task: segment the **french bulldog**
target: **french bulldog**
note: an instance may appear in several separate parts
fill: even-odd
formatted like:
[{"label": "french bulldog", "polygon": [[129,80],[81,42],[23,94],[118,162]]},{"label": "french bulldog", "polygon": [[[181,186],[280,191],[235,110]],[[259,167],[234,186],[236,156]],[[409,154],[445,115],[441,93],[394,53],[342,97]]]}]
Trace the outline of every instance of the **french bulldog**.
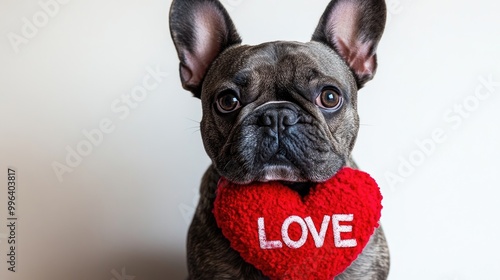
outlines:
[{"label": "french bulldog", "polygon": [[[376,48],[384,30],[386,15],[385,0],[332,0],[320,20],[310,42],[304,43],[285,41],[269,42],[254,46],[244,45],[231,19],[221,3],[216,0],[173,0],[170,12],[170,29],[180,62],[180,76],[183,87],[201,100],[202,108],[201,133],[204,147],[212,162],[202,179],[199,203],[189,230],[187,244],[189,279],[268,279],[262,272],[243,260],[230,246],[218,227],[212,212],[218,180],[222,176],[237,184],[247,184],[253,182],[280,181],[304,196],[315,183],[326,181],[344,166],[357,168],[351,157],[359,127],[359,119],[357,111],[357,92],[374,76],[377,66]],[[387,278],[389,270],[389,253],[383,230],[378,228],[362,253],[336,280],[381,280]]]}]

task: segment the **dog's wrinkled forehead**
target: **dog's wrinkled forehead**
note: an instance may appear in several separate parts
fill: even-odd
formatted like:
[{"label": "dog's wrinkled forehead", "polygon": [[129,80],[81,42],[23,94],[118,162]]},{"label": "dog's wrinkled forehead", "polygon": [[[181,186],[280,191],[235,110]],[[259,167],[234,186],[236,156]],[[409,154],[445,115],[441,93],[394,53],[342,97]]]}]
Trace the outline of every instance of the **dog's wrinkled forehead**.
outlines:
[{"label": "dog's wrinkled forehead", "polygon": [[282,88],[289,88],[294,87],[300,91],[300,87],[313,83],[330,83],[340,88],[347,93],[355,94],[356,90],[354,77],[349,68],[341,57],[330,48],[321,43],[315,42],[304,43],[280,41],[266,43],[254,46],[241,45],[230,48],[221,54],[208,71],[204,84],[202,96],[209,97],[226,88],[243,87],[261,87],[260,91],[266,89],[278,91]]}]

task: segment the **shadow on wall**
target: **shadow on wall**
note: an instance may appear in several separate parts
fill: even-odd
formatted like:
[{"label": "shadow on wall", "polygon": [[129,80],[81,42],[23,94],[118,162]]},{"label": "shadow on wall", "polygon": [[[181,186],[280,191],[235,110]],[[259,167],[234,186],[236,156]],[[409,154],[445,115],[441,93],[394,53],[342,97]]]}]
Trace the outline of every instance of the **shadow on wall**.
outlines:
[{"label": "shadow on wall", "polygon": [[183,280],[187,279],[187,273],[186,258],[182,253],[176,254],[168,253],[162,254],[147,254],[139,252],[132,252],[125,256],[117,256],[109,260],[99,264],[93,262],[85,264],[76,264],[71,267],[67,267],[63,268],[59,271],[47,270],[42,273],[37,273],[37,277],[32,279],[53,280],[65,280],[69,279],[74,280]]}]

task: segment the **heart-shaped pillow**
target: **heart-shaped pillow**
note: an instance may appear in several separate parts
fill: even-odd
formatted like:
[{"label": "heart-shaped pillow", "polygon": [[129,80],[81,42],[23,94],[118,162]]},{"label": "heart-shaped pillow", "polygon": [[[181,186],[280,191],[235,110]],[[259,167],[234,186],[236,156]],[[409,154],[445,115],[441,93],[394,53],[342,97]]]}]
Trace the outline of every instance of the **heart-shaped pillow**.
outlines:
[{"label": "heart-shaped pillow", "polygon": [[236,185],[223,178],[219,182],[213,213],[223,234],[230,242],[231,247],[240,253],[241,257],[272,279],[332,279],[346,269],[357,257],[366,245],[378,224],[382,207],[382,196],[375,181],[366,173],[348,168],[343,168],[332,178],[326,182],[318,184],[311,189],[308,195],[302,197],[295,191],[278,182],[256,183],[249,185]]}]

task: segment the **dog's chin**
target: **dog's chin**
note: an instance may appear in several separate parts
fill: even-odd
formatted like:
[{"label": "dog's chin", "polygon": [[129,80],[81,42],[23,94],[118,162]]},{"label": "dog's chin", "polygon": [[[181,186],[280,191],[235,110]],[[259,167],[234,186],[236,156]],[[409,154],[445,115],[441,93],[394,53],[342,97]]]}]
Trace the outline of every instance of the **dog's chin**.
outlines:
[{"label": "dog's chin", "polygon": [[296,168],[291,166],[281,165],[268,165],[263,168],[258,176],[257,175],[256,181],[264,182],[275,181],[301,182],[305,182],[309,180],[302,177],[300,171]]},{"label": "dog's chin", "polygon": [[225,177],[234,183],[241,185],[247,185],[258,182],[279,182],[300,194],[303,197],[307,195],[311,189],[319,183],[326,181],[333,176],[339,170],[337,170],[330,176],[327,174],[314,174],[317,176],[307,176],[309,173],[302,170],[290,164],[269,164],[263,166],[258,173],[249,176],[242,180],[242,177],[234,176],[227,176]]},{"label": "dog's chin", "polygon": [[268,166],[263,169],[260,179],[256,181],[262,182],[279,181],[284,185],[297,192],[302,196],[306,196],[309,192],[313,186],[314,186],[319,182],[314,182],[302,177],[300,171],[296,168],[288,166],[276,165]]}]

